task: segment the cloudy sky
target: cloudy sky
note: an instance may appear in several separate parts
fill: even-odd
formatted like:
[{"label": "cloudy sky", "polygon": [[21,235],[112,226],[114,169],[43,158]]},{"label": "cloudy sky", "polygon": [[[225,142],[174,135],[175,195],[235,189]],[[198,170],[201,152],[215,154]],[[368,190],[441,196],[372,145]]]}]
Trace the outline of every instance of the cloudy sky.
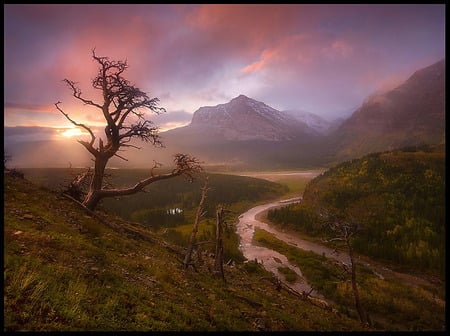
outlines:
[{"label": "cloudy sky", "polygon": [[[61,101],[61,106],[73,119],[95,126],[103,125],[100,116],[87,109],[71,96],[71,92],[62,80],[66,78],[75,81],[85,94],[97,98],[91,88],[91,80],[97,73],[97,63],[91,58],[94,47],[98,56],[106,56],[113,60],[127,60],[129,68],[123,75],[152,97],[157,97],[168,112],[154,120],[162,130],[189,123],[193,112],[202,106],[212,106],[227,102],[241,93],[281,110],[294,109],[306,110],[328,119],[350,115],[370,94],[392,88],[405,80],[416,70],[431,64],[445,57],[445,5],[230,5],[178,5],[172,4],[150,5],[8,5],[4,6],[4,128],[26,126],[38,136],[52,132],[35,131],[42,127],[51,127],[60,135],[71,135],[63,129],[72,125],[55,109],[54,102]],[[19,127],[16,132],[9,130],[8,134],[19,138],[30,133]]]}]

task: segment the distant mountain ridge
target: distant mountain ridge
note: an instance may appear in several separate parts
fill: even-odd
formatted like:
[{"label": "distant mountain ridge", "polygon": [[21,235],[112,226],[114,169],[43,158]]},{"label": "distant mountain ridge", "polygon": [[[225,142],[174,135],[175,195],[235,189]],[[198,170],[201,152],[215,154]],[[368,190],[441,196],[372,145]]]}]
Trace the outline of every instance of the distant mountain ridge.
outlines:
[{"label": "distant mountain ridge", "polygon": [[417,71],[402,84],[390,91],[368,97],[362,105],[347,119],[329,122],[316,115],[300,110],[279,111],[263,103],[241,95],[224,104],[211,107],[201,107],[195,112],[190,125],[166,132],[164,136],[170,146],[203,158],[208,162],[218,162],[230,164],[272,165],[279,167],[303,167],[328,165],[362,156],[369,153],[422,144],[436,144],[445,142],[445,59]]},{"label": "distant mountain ridge", "polygon": [[184,152],[192,154],[208,164],[252,167],[256,166],[268,168],[280,165],[280,168],[292,165],[298,158],[292,155],[293,151],[298,154],[299,150],[302,158],[311,161],[309,156],[318,154],[314,150],[311,154],[312,143],[322,136],[318,131],[311,127],[305,122],[296,118],[289,114],[275,109],[262,102],[255,100],[244,95],[239,95],[227,103],[214,106],[202,107],[195,112],[189,125],[167,131],[161,134],[163,142],[170,148],[177,152]]},{"label": "distant mountain ridge", "polygon": [[339,119],[333,121],[329,121],[313,113],[302,110],[286,110],[281,112],[288,114],[292,116],[298,120],[304,123],[309,127],[321,134],[325,135],[337,127],[341,124],[343,120]]},{"label": "distant mountain ridge", "polygon": [[333,148],[336,157],[340,160],[359,156],[376,151],[380,151],[414,145],[441,143],[445,142],[445,59],[425,68],[418,70],[402,84],[390,91],[368,97],[361,107],[354,112],[333,134],[330,143],[334,144]]}]

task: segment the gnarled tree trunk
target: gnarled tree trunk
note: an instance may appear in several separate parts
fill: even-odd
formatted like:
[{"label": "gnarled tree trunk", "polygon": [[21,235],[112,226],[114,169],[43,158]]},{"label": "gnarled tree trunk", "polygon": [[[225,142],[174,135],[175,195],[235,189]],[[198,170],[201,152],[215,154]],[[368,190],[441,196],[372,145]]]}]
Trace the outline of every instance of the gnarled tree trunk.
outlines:
[{"label": "gnarled tree trunk", "polygon": [[102,191],[103,185],[103,180],[108,159],[100,155],[97,155],[95,162],[94,170],[91,182],[89,188],[88,192],[83,202],[83,204],[90,210],[94,210],[101,199],[100,194],[101,189]]},{"label": "gnarled tree trunk", "polygon": [[216,241],[215,264],[215,273],[221,276],[224,281],[225,281],[224,273],[223,268],[223,231],[224,211],[223,207],[219,204],[216,211]]},{"label": "gnarled tree trunk", "polygon": [[353,251],[349,240],[348,238],[346,242],[348,249],[348,253],[350,258],[351,266],[351,281],[353,294],[354,298],[355,306],[359,316],[360,321],[363,325],[367,323],[366,315],[360,301],[359,292],[357,284],[356,275],[356,264],[354,260]]},{"label": "gnarled tree trunk", "polygon": [[196,242],[196,236],[198,231],[198,227],[200,219],[204,214],[203,212],[205,199],[206,199],[206,195],[209,189],[208,186],[208,177],[207,179],[206,177],[204,186],[202,189],[202,193],[200,202],[198,207],[194,224],[192,232],[190,238],[190,240],[186,255],[184,259],[183,265],[184,269],[187,269],[191,263],[193,250],[194,250]]}]

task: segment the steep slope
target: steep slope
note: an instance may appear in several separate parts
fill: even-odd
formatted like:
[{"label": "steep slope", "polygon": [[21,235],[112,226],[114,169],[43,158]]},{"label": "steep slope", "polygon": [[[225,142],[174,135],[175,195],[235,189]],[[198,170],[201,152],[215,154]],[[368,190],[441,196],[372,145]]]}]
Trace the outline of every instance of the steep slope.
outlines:
[{"label": "steep slope", "polygon": [[[293,230],[317,239],[328,240],[339,236],[328,223],[357,225],[358,231],[350,237],[354,254],[367,265],[376,265],[382,260],[379,270],[382,276],[369,279],[365,278],[363,266],[359,266],[359,293],[364,306],[375,321],[376,315],[389,316],[390,322],[404,325],[402,330],[445,330],[446,227],[445,174],[445,148],[441,145],[429,145],[414,149],[389,151],[369,154],[359,159],[343,162],[310,181],[305,189],[301,203],[269,211],[268,218],[286,231]],[[329,286],[323,295],[341,303],[348,294],[339,286]],[[341,252],[347,251],[345,243],[333,245]]]},{"label": "steep slope", "polygon": [[433,273],[443,277],[445,273],[445,148],[441,145],[429,145],[413,149],[397,150],[370,154],[358,159],[342,163],[330,169],[326,173],[312,181],[303,193],[305,203],[317,208],[337,209],[350,218],[355,218],[365,229],[355,241],[354,248],[360,253],[397,263],[402,266]]},{"label": "steep slope", "polygon": [[207,267],[212,267],[212,260],[205,258],[203,264],[197,264],[197,272],[191,270],[183,272],[180,262],[180,247],[168,245],[162,238],[146,228],[101,213],[103,220],[90,216],[70,201],[22,179],[4,175],[4,331],[223,331],[300,330],[362,330],[358,322],[319,308],[275,288],[271,282],[263,279],[271,277],[254,263],[225,266],[226,284],[209,272]]},{"label": "steep slope", "polygon": [[332,134],[328,143],[335,153],[336,161],[360,156],[367,153],[413,145],[424,144],[443,143],[445,139],[445,59],[415,72],[408,80],[398,87],[383,94],[378,94],[368,98],[361,107]]}]

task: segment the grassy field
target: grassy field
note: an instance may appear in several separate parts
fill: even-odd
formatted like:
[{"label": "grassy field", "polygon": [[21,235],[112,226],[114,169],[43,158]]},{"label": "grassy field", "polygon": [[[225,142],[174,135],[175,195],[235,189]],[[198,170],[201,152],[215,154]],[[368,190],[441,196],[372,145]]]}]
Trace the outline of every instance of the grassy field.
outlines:
[{"label": "grassy field", "polygon": [[307,184],[315,177],[326,170],[322,168],[318,168],[317,170],[310,170],[288,171],[266,171],[260,172],[250,171],[236,172],[232,174],[236,174],[234,175],[253,177],[277,183],[285,186],[288,188],[288,192],[282,196],[287,198],[292,197],[298,196],[302,194]]}]

